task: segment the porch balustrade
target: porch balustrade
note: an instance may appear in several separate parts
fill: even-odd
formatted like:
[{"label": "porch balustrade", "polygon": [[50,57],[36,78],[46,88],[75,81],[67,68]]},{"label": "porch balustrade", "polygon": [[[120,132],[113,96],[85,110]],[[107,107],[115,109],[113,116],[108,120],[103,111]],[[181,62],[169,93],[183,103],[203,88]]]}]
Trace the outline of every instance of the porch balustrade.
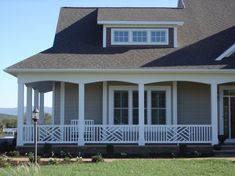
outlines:
[{"label": "porch balustrade", "polygon": [[[211,143],[212,139],[212,125],[144,125],[144,137],[145,143],[157,144],[188,143]],[[84,144],[129,144],[138,143],[140,134],[139,125],[90,125],[84,124]],[[54,144],[59,143],[78,143],[79,137],[79,125],[38,125],[38,143],[50,143]],[[33,138],[34,134],[33,125],[23,125],[23,143],[33,143]]]}]

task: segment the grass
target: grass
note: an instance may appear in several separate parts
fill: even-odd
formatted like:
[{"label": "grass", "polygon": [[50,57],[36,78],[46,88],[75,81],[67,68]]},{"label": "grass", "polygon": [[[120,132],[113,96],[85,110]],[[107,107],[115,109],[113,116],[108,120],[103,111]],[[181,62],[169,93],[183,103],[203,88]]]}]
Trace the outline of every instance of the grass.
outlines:
[{"label": "grass", "polygon": [[[154,175],[181,176],[205,176],[230,176],[234,175],[235,171],[235,163],[231,161],[219,160],[173,160],[137,160],[117,160],[110,163],[101,163],[95,164],[91,163],[75,164],[60,165],[46,166],[41,166],[39,171],[37,175],[58,176],[71,176],[75,175],[84,176],[150,176]],[[5,175],[1,170],[0,175]]]}]

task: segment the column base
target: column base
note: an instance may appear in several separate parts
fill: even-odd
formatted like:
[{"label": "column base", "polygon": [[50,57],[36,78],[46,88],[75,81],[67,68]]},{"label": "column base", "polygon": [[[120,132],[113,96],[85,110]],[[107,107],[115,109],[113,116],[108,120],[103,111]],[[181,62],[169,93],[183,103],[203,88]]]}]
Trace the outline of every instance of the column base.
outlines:
[{"label": "column base", "polygon": [[139,141],[138,144],[138,146],[145,146],[145,142],[143,141]]},{"label": "column base", "polygon": [[84,140],[78,140],[78,146],[84,146],[85,144]]}]

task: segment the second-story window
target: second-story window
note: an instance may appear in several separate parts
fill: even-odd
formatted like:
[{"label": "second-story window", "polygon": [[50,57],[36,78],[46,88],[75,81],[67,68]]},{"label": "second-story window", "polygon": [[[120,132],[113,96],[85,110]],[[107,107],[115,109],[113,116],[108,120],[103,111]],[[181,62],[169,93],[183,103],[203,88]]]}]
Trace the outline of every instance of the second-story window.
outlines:
[{"label": "second-story window", "polygon": [[114,34],[114,42],[128,42],[129,34],[128,36],[128,31],[115,31]]},{"label": "second-story window", "polygon": [[133,31],[132,35],[133,39],[132,38],[133,42],[147,42],[147,31]]},{"label": "second-story window", "polygon": [[169,30],[166,28],[160,28],[156,29],[152,28],[153,29],[141,28],[119,28],[115,29],[112,29],[111,32],[111,44],[114,45],[168,45],[169,43]]},{"label": "second-story window", "polygon": [[166,43],[167,42],[167,38],[166,31],[164,30],[159,30],[157,31],[151,31],[151,42],[158,43]]}]

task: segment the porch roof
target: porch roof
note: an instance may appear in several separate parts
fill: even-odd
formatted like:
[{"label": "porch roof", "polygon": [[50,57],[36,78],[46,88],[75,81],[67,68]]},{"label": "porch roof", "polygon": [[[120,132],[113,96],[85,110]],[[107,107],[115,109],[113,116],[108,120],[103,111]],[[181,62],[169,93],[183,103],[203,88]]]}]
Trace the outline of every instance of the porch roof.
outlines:
[{"label": "porch roof", "polygon": [[[179,19],[184,22],[184,26],[178,28],[178,48],[128,48],[124,47],[112,48],[102,48],[102,26],[97,25],[97,17],[100,18],[97,14],[101,13],[104,9],[96,8],[62,8],[60,14],[58,25],[53,46],[46,50],[7,68],[6,71],[10,73],[15,69],[23,70],[28,69],[153,69],[158,68],[181,69],[235,69],[234,59],[230,58],[219,61],[214,60],[233,44],[235,40],[235,18],[234,14],[235,4],[234,0],[221,1],[209,0],[208,1],[200,0],[196,1],[192,0],[185,0],[186,9],[165,9],[172,18]],[[149,13],[153,11],[159,12],[164,9],[153,8],[142,8],[143,13],[153,15],[156,13]],[[139,11],[133,8],[134,15]]]}]

